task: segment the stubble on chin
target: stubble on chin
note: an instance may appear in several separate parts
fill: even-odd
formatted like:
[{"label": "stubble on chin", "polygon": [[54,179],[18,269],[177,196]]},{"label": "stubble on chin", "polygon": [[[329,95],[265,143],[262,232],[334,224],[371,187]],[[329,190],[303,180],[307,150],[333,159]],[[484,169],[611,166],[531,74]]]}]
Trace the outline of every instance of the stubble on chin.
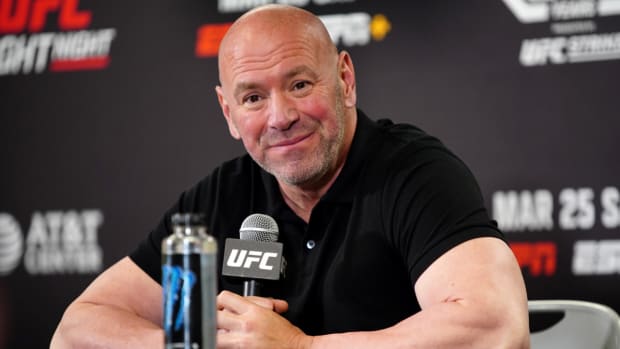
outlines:
[{"label": "stubble on chin", "polygon": [[309,154],[305,154],[301,153],[296,156],[292,156],[289,161],[283,160],[278,166],[271,166],[268,164],[259,164],[266,171],[272,174],[280,181],[293,186],[307,186],[316,183],[321,183],[337,166],[338,156],[343,142],[344,134],[342,122],[339,121],[338,130],[337,134],[330,139],[322,136],[317,147]]},{"label": "stubble on chin", "polygon": [[259,164],[265,171],[275,176],[280,181],[293,186],[299,186],[317,181],[326,174],[334,161],[333,151],[323,138],[321,139],[319,147],[315,148],[311,154],[305,154],[300,152],[299,154],[290,154],[289,158],[281,160],[278,164],[269,162]]}]

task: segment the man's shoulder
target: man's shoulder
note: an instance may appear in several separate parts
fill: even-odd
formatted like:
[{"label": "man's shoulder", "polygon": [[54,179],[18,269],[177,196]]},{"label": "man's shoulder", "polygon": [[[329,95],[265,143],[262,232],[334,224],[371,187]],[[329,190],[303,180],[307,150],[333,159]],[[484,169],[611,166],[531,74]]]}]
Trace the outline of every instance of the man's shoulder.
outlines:
[{"label": "man's shoulder", "polygon": [[397,144],[409,144],[414,143],[423,146],[439,146],[444,147],[440,140],[414,124],[408,123],[395,122],[390,119],[379,119],[375,122],[379,130],[379,136],[387,140],[391,140]]},{"label": "man's shoulder", "polygon": [[457,157],[436,137],[428,133],[421,128],[415,125],[407,123],[398,123],[394,122],[390,119],[378,119],[373,122],[375,131],[371,139],[366,145],[366,152],[370,154],[375,154],[374,158],[383,164],[390,163],[410,164],[430,158],[444,158],[457,159]]}]

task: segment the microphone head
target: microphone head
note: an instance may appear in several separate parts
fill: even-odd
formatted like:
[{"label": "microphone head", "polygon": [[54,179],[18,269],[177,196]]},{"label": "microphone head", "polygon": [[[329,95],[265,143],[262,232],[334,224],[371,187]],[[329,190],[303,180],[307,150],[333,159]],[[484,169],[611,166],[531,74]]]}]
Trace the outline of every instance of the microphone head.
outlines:
[{"label": "microphone head", "polygon": [[243,221],[240,230],[240,240],[251,240],[265,242],[277,242],[279,233],[279,229],[277,224],[273,218],[264,214],[252,214]]}]

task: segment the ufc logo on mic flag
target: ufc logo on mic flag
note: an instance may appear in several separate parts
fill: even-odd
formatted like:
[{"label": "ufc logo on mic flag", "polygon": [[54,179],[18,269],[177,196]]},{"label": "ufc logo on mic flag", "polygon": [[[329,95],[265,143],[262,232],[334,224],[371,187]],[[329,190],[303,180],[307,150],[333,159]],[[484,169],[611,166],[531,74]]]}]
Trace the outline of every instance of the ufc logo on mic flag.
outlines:
[{"label": "ufc logo on mic flag", "polygon": [[229,276],[256,279],[279,280],[282,267],[282,244],[275,242],[264,242],[252,240],[243,240],[230,238],[226,240],[223,261],[222,275]]},{"label": "ufc logo on mic flag", "polygon": [[259,263],[258,268],[262,270],[273,270],[274,266],[268,264],[269,259],[279,256],[274,252],[266,252],[250,250],[251,251],[235,249],[232,249],[229,257],[227,260],[226,265],[232,267],[241,267],[246,269],[250,269],[252,267],[252,263]]}]

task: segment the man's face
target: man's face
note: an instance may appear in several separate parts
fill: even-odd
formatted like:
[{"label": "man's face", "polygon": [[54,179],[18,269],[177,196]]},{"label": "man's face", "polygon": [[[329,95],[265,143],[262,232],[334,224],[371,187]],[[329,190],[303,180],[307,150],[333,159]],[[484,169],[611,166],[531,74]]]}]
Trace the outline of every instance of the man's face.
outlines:
[{"label": "man's face", "polygon": [[216,90],[232,136],[241,140],[250,155],[259,165],[285,183],[299,185],[320,181],[344,161],[341,155],[345,129],[344,99],[342,81],[339,77],[339,59],[336,53],[327,51],[314,43],[298,38],[290,38],[285,35],[277,35],[259,44],[247,45],[237,44],[231,56],[220,64],[221,87]]}]

